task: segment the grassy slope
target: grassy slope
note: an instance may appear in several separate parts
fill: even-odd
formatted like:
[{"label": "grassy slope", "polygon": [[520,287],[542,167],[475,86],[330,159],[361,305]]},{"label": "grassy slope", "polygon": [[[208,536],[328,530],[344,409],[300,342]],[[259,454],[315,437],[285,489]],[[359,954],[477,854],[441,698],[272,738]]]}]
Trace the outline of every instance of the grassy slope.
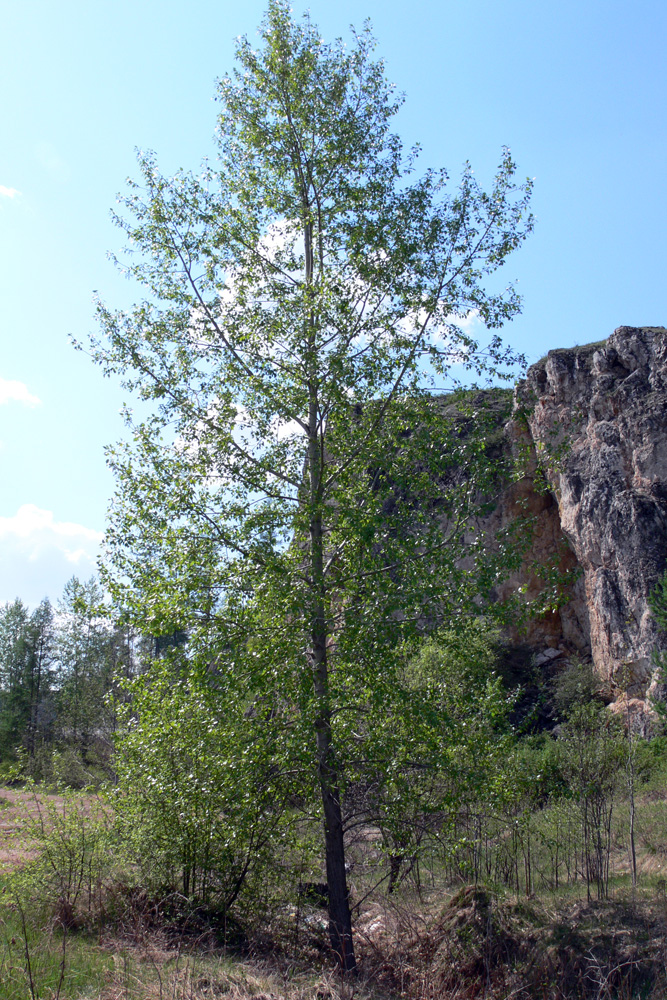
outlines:
[{"label": "grassy slope", "polygon": [[[40,913],[26,904],[23,917],[15,905],[0,904],[0,996],[5,1000],[31,998],[26,956],[30,959],[34,998],[68,1000],[206,1000],[217,995],[239,1000],[279,998],[289,1000],[381,1000],[402,996],[414,1000],[461,999],[460,984],[487,978],[487,1000],[503,998],[540,974],[545,1000],[560,998],[558,982],[595,999],[638,996],[662,999],[667,993],[660,971],[667,951],[667,773],[657,769],[638,795],[637,836],[640,884],[633,891],[629,874],[627,804],[620,795],[615,811],[610,900],[586,902],[585,886],[580,882],[555,892],[542,889],[529,899],[517,898],[505,890],[465,892],[444,884],[437,867],[423,868],[420,892],[409,879],[392,899],[378,891],[366,901],[358,920],[362,978],[352,986],[340,982],[321,951],[323,919],[313,908],[296,949],[287,914],[257,938],[254,953],[232,956],[208,935],[179,935],[140,919],[63,931],[53,911]],[[10,848],[26,853],[17,818],[25,804],[23,795],[10,790],[3,793],[2,823]],[[617,984],[604,993],[603,980]],[[360,893],[364,876],[358,875],[356,890]]]}]

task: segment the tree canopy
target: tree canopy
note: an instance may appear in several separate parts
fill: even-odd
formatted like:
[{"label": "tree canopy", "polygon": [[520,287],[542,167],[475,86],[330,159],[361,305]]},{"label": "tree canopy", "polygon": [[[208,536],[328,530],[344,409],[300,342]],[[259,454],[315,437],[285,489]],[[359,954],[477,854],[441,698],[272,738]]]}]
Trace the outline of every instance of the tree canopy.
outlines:
[{"label": "tree canopy", "polygon": [[[366,714],[400,689],[392,652],[431,621],[462,613],[480,588],[460,566],[465,529],[492,475],[484,445],[485,406],[471,396],[466,412],[433,404],[432,391],[480,378],[495,380],[510,370],[513,357],[495,332],[520,309],[515,290],[488,281],[531,231],[530,183],[517,184],[511,155],[505,149],[491,190],[484,192],[468,165],[453,190],[444,169],[414,176],[418,150],[405,151],[390,126],[401,102],[377,58],[369,26],[355,35],[349,50],[340,40],[328,45],[308,16],[295,22],[284,0],[272,0],[261,27],[261,47],[239,40],[236,69],[218,84],[218,160],[196,173],[162,176],[153,153],[139,154],[141,181],[132,182],[117,221],[128,237],[127,252],[117,263],[146,293],[129,313],[98,306],[104,337],[94,343],[96,360],[151,406],[151,415],[138,422],[126,411],[133,440],[108,452],[118,481],[106,538],[106,580],[125,615],[155,636],[187,631],[189,661],[252,703],[272,706],[267,718],[282,720],[283,739],[305,784],[318,789],[323,820],[331,942],[345,969],[355,965],[345,867],[344,800],[347,777],[362,766]],[[460,322],[474,312],[490,332],[485,344],[476,343]]]}]

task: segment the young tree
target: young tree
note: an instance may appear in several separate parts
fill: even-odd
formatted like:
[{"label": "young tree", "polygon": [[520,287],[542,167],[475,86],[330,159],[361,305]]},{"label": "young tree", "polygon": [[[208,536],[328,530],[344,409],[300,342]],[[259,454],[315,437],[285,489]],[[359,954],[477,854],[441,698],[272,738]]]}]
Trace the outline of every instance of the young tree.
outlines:
[{"label": "young tree", "polygon": [[132,426],[133,444],[109,452],[118,483],[107,538],[107,582],[128,617],[156,636],[187,630],[189,655],[208,659],[216,675],[243,676],[257,697],[295,706],[286,725],[299,766],[313,775],[321,800],[332,947],[347,970],[355,967],[345,866],[342,795],[355,714],[391,695],[391,651],[405,633],[464,605],[466,576],[460,568],[463,532],[481,487],[473,473],[486,451],[471,429],[483,419],[484,404],[471,396],[468,417],[432,403],[430,392],[474,372],[495,376],[511,359],[495,333],[483,349],[456,322],[474,311],[493,332],[520,308],[514,289],[487,291],[485,281],[530,232],[529,185],[516,185],[514,164],[505,150],[491,191],[482,191],[468,166],[453,193],[442,170],[411,179],[416,152],[405,155],[389,124],[401,103],[372,54],[373,41],[367,26],[348,51],[341,41],[327,45],[308,17],[297,24],[284,0],[272,0],[263,23],[259,51],[243,38],[237,47],[238,70],[219,82],[219,162],[198,175],[161,176],[152,153],[139,155],[143,184],[132,183],[120,224],[130,240],[123,268],[147,289],[147,297],[128,314],[98,308],[106,339],[95,344],[97,362],[154,406],[153,416]]},{"label": "young tree", "polygon": [[369,786],[369,801],[363,805],[364,818],[380,828],[389,862],[388,893],[393,892],[405,860],[414,865],[423,849],[448,840],[448,828],[460,840],[459,820],[477,803],[488,813],[498,799],[499,774],[503,771],[514,740],[506,721],[515,699],[503,690],[502,682],[494,669],[499,660],[499,633],[482,619],[467,618],[439,631],[420,643],[416,655],[406,657],[403,669],[391,675],[396,690],[393,698],[378,705],[375,713],[367,711],[366,755],[375,762],[375,782]]},{"label": "young tree", "polygon": [[598,702],[590,701],[575,704],[562,728],[557,747],[561,770],[580,812],[581,850],[581,872],[587,883],[587,896],[590,901],[591,884],[595,882],[598,898],[606,898],[608,890],[612,811],[619,774],[625,759],[621,721]]}]

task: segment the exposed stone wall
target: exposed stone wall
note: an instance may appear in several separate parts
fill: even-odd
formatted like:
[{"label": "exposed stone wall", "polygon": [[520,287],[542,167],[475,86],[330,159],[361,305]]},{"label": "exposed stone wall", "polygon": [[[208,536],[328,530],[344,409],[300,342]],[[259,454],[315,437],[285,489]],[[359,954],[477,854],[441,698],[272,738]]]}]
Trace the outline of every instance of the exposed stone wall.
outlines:
[{"label": "exposed stone wall", "polygon": [[[511,490],[502,505],[510,508],[518,491],[538,518],[539,525],[530,559],[538,561],[550,558],[566,538],[571,551],[569,562],[581,568],[580,580],[571,589],[570,600],[551,621],[535,622],[531,639],[583,651],[589,647],[597,673],[607,684],[611,695],[630,683],[629,694],[643,699],[652,681],[652,653],[659,641],[647,600],[667,562],[667,329],[621,327],[604,343],[553,352],[530,369],[517,394],[517,417],[508,430],[516,442],[522,439],[533,457],[525,479]],[[535,490],[535,475],[543,469],[552,496]]]},{"label": "exposed stone wall", "polygon": [[532,540],[524,556],[521,569],[510,576],[499,588],[499,599],[505,599],[520,587],[527,601],[540,605],[549,589],[545,573],[557,573],[561,583],[560,590],[565,600],[555,608],[546,610],[519,627],[510,630],[510,639],[518,643],[525,643],[539,651],[560,649],[563,653],[574,653],[585,659],[591,656],[590,626],[583,577],[576,555],[563,532],[558,505],[553,494],[545,489],[541,481],[530,472],[509,489],[499,504],[500,524],[505,525],[517,517],[527,517],[533,520]]}]

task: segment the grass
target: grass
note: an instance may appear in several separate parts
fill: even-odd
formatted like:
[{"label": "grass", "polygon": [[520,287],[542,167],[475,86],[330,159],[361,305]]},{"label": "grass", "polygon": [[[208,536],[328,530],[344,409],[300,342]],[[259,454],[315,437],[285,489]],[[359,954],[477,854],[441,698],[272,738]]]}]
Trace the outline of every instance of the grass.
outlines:
[{"label": "grass", "polygon": [[[614,809],[609,899],[587,901],[586,884],[580,880],[553,890],[537,878],[530,898],[501,885],[484,887],[466,901],[438,853],[423,859],[419,883],[410,875],[389,898],[385,885],[368,896],[356,920],[361,977],[353,983],[341,982],[325,952],[321,910],[301,916],[301,937],[295,936],[294,908],[277,906],[254,931],[249,927],[243,952],[231,953],[209,933],[198,936],[153,922],[119,917],[112,904],[68,929],[63,927],[56,906],[37,908],[25,897],[21,908],[0,882],[0,1000],[213,1000],[354,1000],[459,1000],[475,995],[472,983],[486,981],[487,1000],[505,1000],[509,996],[558,1000],[565,996],[591,997],[595,1000],[627,1000],[631,997],[665,1000],[667,985],[662,980],[667,952],[667,853],[667,777],[662,755],[637,793],[636,835],[639,867],[638,887],[632,887],[628,856],[628,809],[621,784]],[[368,834],[351,847],[353,896],[361,900],[386,862],[373,837]],[[5,804],[1,820],[17,865],[31,857],[17,819],[30,800],[15,790],[1,791]],[[548,869],[548,851],[540,845],[558,815],[548,807],[533,815],[534,870]],[[557,982],[568,982],[571,992],[558,994]],[[531,978],[540,973],[540,993]],[[54,796],[52,804],[62,811],[60,800]]]},{"label": "grass", "polygon": [[[366,939],[359,942],[361,977],[345,983],[331,967],[312,965],[284,953],[243,956],[204,946],[203,942],[178,940],[157,931],[133,939],[82,932],[66,933],[52,922],[30,920],[26,940],[31,963],[28,976],[21,915],[9,906],[0,907],[0,995],[3,1000],[213,1000],[369,1000],[461,1000],[478,994],[463,991],[464,975],[476,976],[479,962],[489,953],[488,931],[498,946],[490,961],[487,1000],[505,1000],[509,995],[555,1000],[561,996],[556,990],[556,973],[582,983],[588,975],[608,976],[613,972],[620,984],[624,965],[629,962],[643,991],[626,995],[662,1000],[666,994],[657,992],[658,974],[651,979],[644,967],[665,953],[665,900],[643,884],[640,900],[633,896],[626,875],[614,883],[615,900],[587,903],[571,892],[568,898],[517,899],[509,894],[489,895],[493,908],[480,921],[460,893],[444,905],[440,890],[420,894],[407,884],[396,900],[373,904],[361,922]],[[544,987],[540,993],[521,991],[522,977],[532,975],[537,967]],[[601,1000],[624,1000],[624,993],[580,993]],[[559,961],[558,971],[548,963],[555,955]]]},{"label": "grass", "polygon": [[33,912],[20,912],[16,907],[4,904],[0,909],[0,984],[2,1000],[32,1000],[58,998],[62,1000],[76,1000],[80,998],[99,995],[112,974],[114,966],[113,956],[86,937],[68,934],[46,920],[42,920]]},{"label": "grass", "polygon": [[223,997],[227,1000],[269,1000],[279,997],[294,1000],[368,1000],[387,1000],[387,993],[362,977],[352,985],[341,981],[336,972],[329,969],[312,969],[283,957],[245,958],[199,947],[197,942],[174,941],[156,931],[142,940],[125,940],[111,936],[98,938],[86,933],[70,933],[49,923],[27,919],[25,927],[19,911],[6,905],[0,907],[0,995],[3,1000],[209,1000],[213,997]]}]

